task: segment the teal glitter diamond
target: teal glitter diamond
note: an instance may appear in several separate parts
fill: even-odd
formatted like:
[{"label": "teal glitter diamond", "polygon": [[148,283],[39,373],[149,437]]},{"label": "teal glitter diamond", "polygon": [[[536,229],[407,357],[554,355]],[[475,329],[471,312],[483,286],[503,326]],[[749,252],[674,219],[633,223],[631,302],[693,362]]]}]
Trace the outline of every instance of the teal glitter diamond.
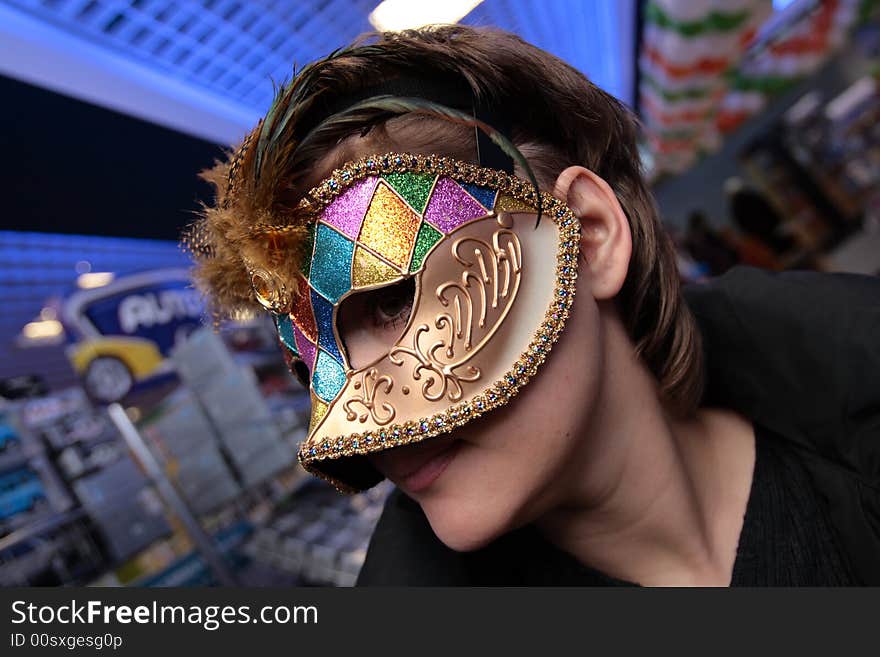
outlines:
[{"label": "teal glitter diamond", "polygon": [[312,387],[316,395],[324,401],[329,403],[335,398],[345,385],[346,378],[344,370],[339,362],[323,350],[319,349],[312,381]]},{"label": "teal glitter diamond", "polygon": [[309,279],[311,286],[332,303],[336,303],[340,297],[351,289],[350,276],[350,271],[354,247],[353,242],[327,225],[320,223],[317,228],[315,252],[312,261]]},{"label": "teal glitter diamond", "polygon": [[276,325],[280,338],[283,343],[294,355],[299,356],[294,335],[292,322],[289,315],[275,315]]}]

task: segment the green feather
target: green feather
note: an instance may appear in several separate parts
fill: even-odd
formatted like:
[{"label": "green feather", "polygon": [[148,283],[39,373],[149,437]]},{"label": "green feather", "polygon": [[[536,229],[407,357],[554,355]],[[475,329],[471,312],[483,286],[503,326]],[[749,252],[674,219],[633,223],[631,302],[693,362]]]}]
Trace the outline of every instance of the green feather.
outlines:
[{"label": "green feather", "polygon": [[300,115],[311,106],[313,98],[307,97],[312,93],[313,79],[322,71],[325,64],[334,59],[352,52],[357,48],[349,47],[335,50],[325,57],[309,64],[302,68],[299,73],[295,72],[290,82],[282,85],[278,90],[264,120],[258,140],[255,161],[255,174],[259,178],[264,161],[276,150],[276,146],[285,142],[284,137],[288,126],[293,118]]}]

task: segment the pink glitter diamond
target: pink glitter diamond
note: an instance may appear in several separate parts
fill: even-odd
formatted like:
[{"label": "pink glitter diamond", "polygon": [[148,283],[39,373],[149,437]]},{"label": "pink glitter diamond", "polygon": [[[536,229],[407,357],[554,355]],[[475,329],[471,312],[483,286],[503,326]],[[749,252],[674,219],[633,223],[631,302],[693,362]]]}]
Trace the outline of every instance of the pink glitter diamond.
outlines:
[{"label": "pink glitter diamond", "polygon": [[443,177],[437,181],[423,217],[433,225],[447,234],[465,222],[486,215],[487,211],[451,179]]},{"label": "pink glitter diamond", "polygon": [[297,351],[311,373],[313,369],[316,355],[316,347],[299,329],[296,324],[292,324]]},{"label": "pink glitter diamond", "polygon": [[356,238],[358,234],[367,209],[369,205],[379,177],[368,177],[354,184],[328,206],[323,211],[321,219],[326,223],[333,226],[349,237]]}]

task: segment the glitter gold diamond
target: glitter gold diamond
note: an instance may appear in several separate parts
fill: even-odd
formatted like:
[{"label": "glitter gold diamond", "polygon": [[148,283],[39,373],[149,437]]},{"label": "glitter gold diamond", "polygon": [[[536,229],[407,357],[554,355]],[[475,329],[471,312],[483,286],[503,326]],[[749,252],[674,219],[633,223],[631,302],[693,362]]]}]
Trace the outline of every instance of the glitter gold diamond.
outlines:
[{"label": "glitter gold diamond", "polygon": [[402,269],[406,267],[409,262],[411,250],[419,228],[420,217],[383,182],[379,182],[362,226],[359,241],[384,258]]},{"label": "glitter gold diamond", "polygon": [[318,425],[325,415],[328,408],[327,404],[313,393],[311,393],[311,413],[309,431],[310,434]]},{"label": "glitter gold diamond", "polygon": [[528,204],[508,194],[503,194],[502,192],[496,202],[495,209],[496,212],[511,212],[509,213],[524,212],[531,213],[536,212],[536,209]]},{"label": "glitter gold diamond", "polygon": [[360,246],[355,249],[354,259],[352,267],[352,287],[358,289],[389,282],[401,278],[401,273],[397,270]]}]

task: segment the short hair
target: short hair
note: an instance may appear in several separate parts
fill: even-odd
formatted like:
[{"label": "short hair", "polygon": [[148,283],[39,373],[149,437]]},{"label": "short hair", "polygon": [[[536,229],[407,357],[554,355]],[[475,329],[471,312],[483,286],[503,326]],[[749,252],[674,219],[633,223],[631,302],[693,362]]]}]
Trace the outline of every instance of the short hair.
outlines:
[{"label": "short hair", "polygon": [[[625,282],[614,303],[639,356],[656,379],[661,398],[672,413],[683,416],[696,410],[702,391],[702,351],[699,330],[683,299],[673,243],[664,230],[642,169],[638,148],[639,122],[627,107],[565,62],[507,32],[461,26],[443,27],[368,35],[351,47],[309,66],[309,88],[300,91],[299,98],[307,108],[327,107],[363,91],[366,85],[397,76],[464,80],[479,103],[504,116],[509,138],[521,149],[543,187],[551,186],[557,175],[570,164],[582,165],[602,177],[612,188],[628,220],[634,246]],[[235,222],[254,221],[255,214],[221,217],[217,208],[206,208],[203,219],[215,259],[196,268],[197,279],[212,297],[243,303],[251,294],[247,272],[237,251],[234,236],[247,228]],[[322,155],[339,149],[344,158],[344,139],[376,128],[393,139],[399,127],[425,118],[405,115],[396,119],[377,111],[359,121],[346,120],[335,130],[322,130],[321,138],[287,158],[288,175],[279,177],[269,192],[273,205],[292,206],[304,190],[297,186]],[[449,152],[449,136],[465,134],[459,125],[432,119],[431,130],[420,133]],[[227,161],[205,176],[217,186],[218,208],[228,192],[227,178],[231,164]],[[294,117],[301,125],[315,124],[306,108]]]}]

